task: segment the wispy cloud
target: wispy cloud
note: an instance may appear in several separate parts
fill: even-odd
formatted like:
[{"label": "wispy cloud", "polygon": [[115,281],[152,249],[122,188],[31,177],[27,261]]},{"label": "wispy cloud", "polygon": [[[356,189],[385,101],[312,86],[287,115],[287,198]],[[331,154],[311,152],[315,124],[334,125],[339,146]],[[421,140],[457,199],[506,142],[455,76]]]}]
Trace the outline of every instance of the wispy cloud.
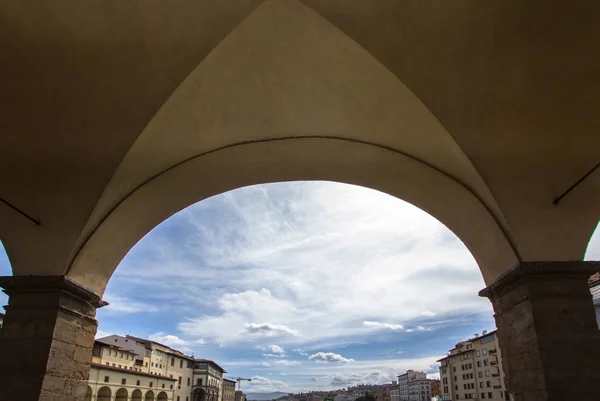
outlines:
[{"label": "wispy cloud", "polygon": [[363,325],[369,327],[380,328],[394,330],[400,330],[404,329],[404,326],[400,324],[396,324],[384,323],[376,321],[363,321]]}]

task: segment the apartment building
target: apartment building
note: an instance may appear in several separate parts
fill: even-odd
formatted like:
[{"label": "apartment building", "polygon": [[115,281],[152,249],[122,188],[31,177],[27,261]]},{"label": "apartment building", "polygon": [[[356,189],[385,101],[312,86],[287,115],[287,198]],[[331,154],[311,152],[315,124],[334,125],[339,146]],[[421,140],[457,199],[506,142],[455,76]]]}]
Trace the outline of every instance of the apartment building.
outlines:
[{"label": "apartment building", "polygon": [[398,376],[398,393],[399,401],[430,401],[432,396],[432,390],[431,381],[427,377],[425,373],[412,370],[408,370],[402,375]]},{"label": "apartment building", "polygon": [[223,379],[223,390],[222,395],[223,393],[222,400],[225,401],[235,401],[236,386],[236,382],[237,381],[224,378]]},{"label": "apartment building", "polygon": [[[154,399],[158,400],[158,394],[164,392],[160,399],[167,401],[235,401],[235,381],[224,379],[225,370],[214,361],[203,359],[196,359],[172,348],[154,341],[132,336],[111,335],[96,340],[93,349],[92,372],[89,378],[91,396],[103,401],[109,391],[112,397],[105,400],[122,400],[116,397],[116,393],[132,395],[135,390],[139,390],[146,397],[147,392]],[[227,399],[222,397],[227,390]],[[227,389],[223,387],[227,380]]]},{"label": "apartment building", "polygon": [[104,401],[139,401],[143,400],[174,401],[175,379],[146,372],[134,364],[137,356],[134,352],[110,344],[106,344],[96,341],[93,348],[93,354],[88,382],[88,386],[84,400],[89,401],[93,400]]},{"label": "apartment building", "polygon": [[481,335],[477,335],[465,341],[458,343],[454,348],[450,350],[448,356],[439,360],[440,364],[440,392],[443,400],[454,401],[468,399],[500,401],[507,401],[512,399],[506,390],[504,384],[504,375],[502,371],[501,356],[497,341],[496,331],[488,332],[484,331]]}]

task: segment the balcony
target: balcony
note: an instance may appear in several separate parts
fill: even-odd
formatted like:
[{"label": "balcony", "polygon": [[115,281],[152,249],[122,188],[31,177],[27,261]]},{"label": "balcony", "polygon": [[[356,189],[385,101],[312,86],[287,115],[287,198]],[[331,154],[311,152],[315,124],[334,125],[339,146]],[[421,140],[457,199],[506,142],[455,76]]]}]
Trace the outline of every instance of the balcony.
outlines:
[{"label": "balcony", "polygon": [[498,373],[493,373],[491,376],[495,378],[500,376],[500,374]]},{"label": "balcony", "polygon": [[493,385],[493,388],[496,389],[500,389],[503,387],[500,385]]},{"label": "balcony", "polygon": [[490,364],[492,366],[494,366],[498,365],[498,361],[491,361]]},{"label": "balcony", "polygon": [[497,349],[492,349],[488,351],[488,354],[491,355],[496,355],[497,353]]}]

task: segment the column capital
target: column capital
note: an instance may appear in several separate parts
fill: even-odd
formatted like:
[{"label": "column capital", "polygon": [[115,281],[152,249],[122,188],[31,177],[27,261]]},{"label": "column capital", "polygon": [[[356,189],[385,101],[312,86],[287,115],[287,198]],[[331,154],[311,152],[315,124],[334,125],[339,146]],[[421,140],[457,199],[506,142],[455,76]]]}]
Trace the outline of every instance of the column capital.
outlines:
[{"label": "column capital", "polygon": [[99,308],[108,304],[107,302],[103,301],[101,297],[90,289],[76,282],[68,276],[60,275],[32,275],[30,276],[0,276],[0,286],[9,297],[21,294],[64,292],[79,299],[84,302],[88,303],[95,308]]},{"label": "column capital", "polygon": [[533,262],[521,262],[501,275],[497,280],[479,292],[479,296],[492,299],[508,292],[515,287],[525,283],[532,279],[565,280],[571,279],[584,280],[596,272],[600,271],[600,261],[535,261]]}]

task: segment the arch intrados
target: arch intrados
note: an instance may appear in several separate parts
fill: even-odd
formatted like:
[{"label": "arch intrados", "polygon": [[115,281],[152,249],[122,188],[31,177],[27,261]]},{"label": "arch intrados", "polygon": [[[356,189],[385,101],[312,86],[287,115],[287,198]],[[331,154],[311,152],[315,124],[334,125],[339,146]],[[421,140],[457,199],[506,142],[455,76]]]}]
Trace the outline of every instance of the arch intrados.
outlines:
[{"label": "arch intrados", "polygon": [[168,398],[167,394],[163,391],[159,393],[157,397],[157,401],[167,401],[168,399]]},{"label": "arch intrados", "polygon": [[132,393],[131,399],[133,400],[131,401],[141,401],[142,399],[142,394],[141,390],[137,389],[135,389]]},{"label": "arch intrados", "polygon": [[128,397],[128,393],[126,389],[122,388],[121,388],[116,392],[115,396],[115,400],[118,401],[127,401]]},{"label": "arch intrados", "polygon": [[486,282],[491,282],[507,268],[518,262],[518,257],[496,219],[474,193],[463,185],[437,170],[410,157],[387,149],[339,139],[297,138],[285,140],[245,144],[220,150],[181,163],[148,181],[119,203],[95,230],[74,260],[68,272],[70,277],[101,294],[118,264],[131,248],[149,231],[175,213],[196,202],[233,189],[264,183],[310,180],[330,181],[357,185],[381,191],[406,201],[422,209],[443,223],[461,239],[477,260]]},{"label": "arch intrados", "polygon": [[97,397],[98,400],[110,400],[112,395],[112,392],[110,388],[105,386],[103,387],[102,387],[98,390]]}]

